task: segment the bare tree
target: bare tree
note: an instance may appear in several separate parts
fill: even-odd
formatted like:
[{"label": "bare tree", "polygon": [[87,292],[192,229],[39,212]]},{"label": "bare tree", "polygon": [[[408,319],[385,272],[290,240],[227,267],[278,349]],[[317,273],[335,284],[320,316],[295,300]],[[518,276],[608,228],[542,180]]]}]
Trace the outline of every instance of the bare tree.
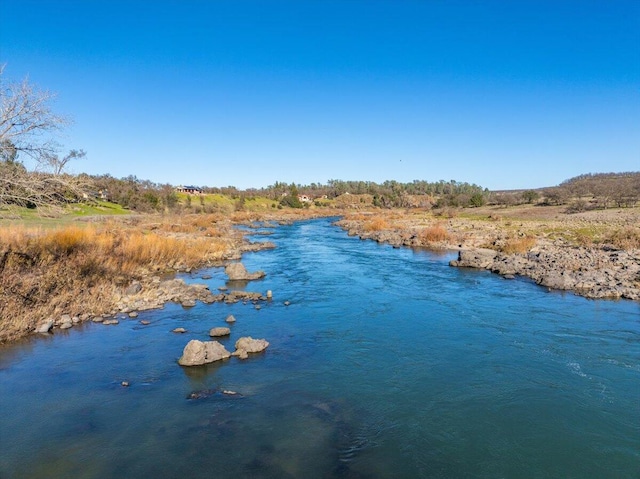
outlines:
[{"label": "bare tree", "polygon": [[53,175],[58,176],[62,174],[67,165],[71,160],[84,158],[86,156],[86,152],[82,150],[77,150],[73,149],[68,154],[61,158],[60,158],[58,154],[45,154],[39,162],[42,167],[47,171],[51,172]]},{"label": "bare tree", "polygon": [[[65,156],[60,158],[57,153],[59,146],[55,141],[55,134],[70,122],[67,119],[55,114],[51,109],[50,104],[54,97],[52,93],[35,88],[26,79],[19,83],[7,83],[3,77],[4,66],[0,66],[0,205],[15,205],[33,207],[58,205],[75,200],[82,196],[85,185],[76,177],[64,174],[64,169],[71,160],[84,157],[86,152],[79,150],[72,150]],[[23,154],[37,162],[34,171],[28,171],[20,159]]]},{"label": "bare tree", "polygon": [[4,66],[0,66],[0,144],[2,158],[6,156],[6,149],[14,149],[18,156],[24,153],[39,162],[44,155],[55,153],[58,145],[50,135],[59,131],[69,123],[68,119],[54,114],[50,107],[50,103],[56,96],[50,92],[39,90],[31,85],[27,78],[19,83],[5,83],[3,76]]}]

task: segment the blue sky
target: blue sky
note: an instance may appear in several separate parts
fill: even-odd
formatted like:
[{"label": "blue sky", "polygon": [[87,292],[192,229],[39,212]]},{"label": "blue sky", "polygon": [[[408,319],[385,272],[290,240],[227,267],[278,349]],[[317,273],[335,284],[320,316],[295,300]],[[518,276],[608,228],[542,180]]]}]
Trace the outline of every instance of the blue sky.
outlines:
[{"label": "blue sky", "polygon": [[83,148],[88,157],[70,166],[73,171],[122,177],[132,174],[155,182],[214,186],[261,187],[281,181],[307,184],[331,179],[376,181],[449,180],[466,181],[493,189],[551,186],[583,172],[640,171],[640,1],[446,1],[378,0],[204,1],[0,0],[0,63],[6,63],[5,77],[18,80],[28,75],[32,83],[58,93],[54,110],[75,120],[61,140],[67,149]]}]

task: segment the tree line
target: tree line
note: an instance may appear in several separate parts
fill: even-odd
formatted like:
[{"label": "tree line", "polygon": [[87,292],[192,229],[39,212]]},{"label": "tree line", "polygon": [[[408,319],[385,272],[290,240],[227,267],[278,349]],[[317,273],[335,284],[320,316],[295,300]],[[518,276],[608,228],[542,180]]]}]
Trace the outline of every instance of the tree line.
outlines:
[{"label": "tree line", "polygon": [[[27,80],[18,83],[6,83],[3,76],[4,67],[0,66],[0,207],[12,205],[31,208],[58,206],[80,201],[108,200],[129,209],[143,212],[168,211],[187,208],[204,211],[205,203],[202,199],[181,203],[173,185],[155,183],[132,176],[118,179],[108,175],[71,175],[64,172],[71,161],[84,159],[86,155],[85,151],[73,149],[63,155],[61,146],[55,140],[57,135],[70,121],[54,113],[49,106],[54,94],[34,88]],[[325,184],[313,183],[307,185],[277,182],[265,188],[241,190],[233,186],[221,187],[201,186],[202,193],[221,194],[236,200],[236,205],[241,208],[247,199],[262,197],[270,198],[276,206],[297,208],[314,204],[321,205],[346,195],[369,195],[371,205],[382,208],[441,207],[478,207],[487,203],[507,206],[520,203],[566,205],[576,210],[592,207],[633,207],[640,201],[640,172],[622,173],[590,173],[571,178],[552,188],[514,192],[492,192],[475,184],[453,180],[401,182],[390,180],[379,183],[368,181],[349,181],[330,179]],[[35,166],[28,170],[23,159],[29,159]],[[298,201],[303,196],[311,201]]]}]

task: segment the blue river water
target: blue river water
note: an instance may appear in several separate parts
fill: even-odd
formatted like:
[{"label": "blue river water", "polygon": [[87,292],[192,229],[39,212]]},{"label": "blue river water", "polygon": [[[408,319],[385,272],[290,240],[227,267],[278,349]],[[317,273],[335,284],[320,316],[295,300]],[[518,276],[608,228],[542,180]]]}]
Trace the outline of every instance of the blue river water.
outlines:
[{"label": "blue river water", "polygon": [[[628,301],[595,301],[543,289],[526,280],[506,280],[486,272],[448,267],[452,254],[396,248],[353,238],[323,219],[276,227],[269,238],[278,248],[243,256],[248,270],[265,270],[266,278],[247,284],[246,291],[273,291],[273,300],[257,309],[251,304],[199,304],[191,309],[172,304],[111,327],[93,323],[0,348],[0,478],[528,478],[640,478],[640,304]],[[231,350],[236,339],[246,335],[270,341],[268,351],[241,362],[235,358],[203,367],[182,368],[176,362],[189,339],[207,340],[210,327],[223,326],[229,313],[237,317],[230,338],[220,340]],[[219,267],[185,276],[186,281],[209,284],[211,291],[225,284],[226,277]],[[199,399],[188,399],[192,391],[209,391]],[[170,332],[178,326],[189,330],[183,335]]]}]

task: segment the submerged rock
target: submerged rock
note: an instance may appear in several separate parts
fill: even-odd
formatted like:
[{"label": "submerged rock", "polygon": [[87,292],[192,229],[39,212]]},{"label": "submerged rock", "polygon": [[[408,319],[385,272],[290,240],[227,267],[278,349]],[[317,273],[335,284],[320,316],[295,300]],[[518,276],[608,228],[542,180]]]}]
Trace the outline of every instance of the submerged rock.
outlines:
[{"label": "submerged rock", "polygon": [[223,345],[216,341],[207,341],[203,342],[198,340],[192,340],[185,346],[182,357],[178,361],[178,363],[183,366],[192,366],[201,365],[228,358],[232,355],[225,349]]}]

